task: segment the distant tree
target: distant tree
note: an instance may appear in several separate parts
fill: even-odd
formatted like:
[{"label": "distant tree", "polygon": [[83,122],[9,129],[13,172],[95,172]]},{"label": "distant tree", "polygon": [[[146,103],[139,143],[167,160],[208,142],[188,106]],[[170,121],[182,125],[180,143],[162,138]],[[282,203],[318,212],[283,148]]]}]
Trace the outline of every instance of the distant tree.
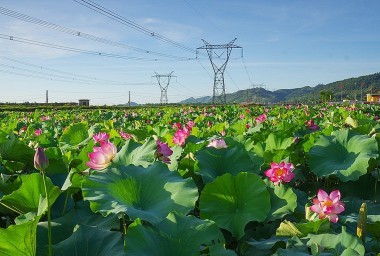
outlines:
[{"label": "distant tree", "polygon": [[320,92],[320,100],[323,102],[331,101],[333,99],[334,95],[332,91],[330,90],[323,90],[321,91]]}]

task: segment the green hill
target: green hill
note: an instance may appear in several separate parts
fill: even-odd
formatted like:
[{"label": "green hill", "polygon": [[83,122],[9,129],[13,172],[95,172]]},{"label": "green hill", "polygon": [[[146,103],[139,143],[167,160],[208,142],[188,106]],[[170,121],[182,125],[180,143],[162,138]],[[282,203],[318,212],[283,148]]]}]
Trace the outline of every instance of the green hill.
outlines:
[{"label": "green hill", "polygon": [[[367,93],[375,93],[380,92],[380,73],[376,73],[374,74],[368,75],[336,81],[328,84],[319,84],[313,87],[307,86],[299,88],[289,89],[282,89],[274,91],[269,91],[262,88],[253,88],[244,90],[240,90],[226,95],[226,101],[229,103],[239,103],[246,102],[249,98],[249,102],[260,103],[274,103],[297,102],[309,103],[314,102],[318,102],[322,100],[339,102],[343,99],[365,101]],[[190,98],[178,103],[211,103],[212,99],[211,95],[206,97],[198,98]],[[362,95],[364,99],[360,99]]]}]

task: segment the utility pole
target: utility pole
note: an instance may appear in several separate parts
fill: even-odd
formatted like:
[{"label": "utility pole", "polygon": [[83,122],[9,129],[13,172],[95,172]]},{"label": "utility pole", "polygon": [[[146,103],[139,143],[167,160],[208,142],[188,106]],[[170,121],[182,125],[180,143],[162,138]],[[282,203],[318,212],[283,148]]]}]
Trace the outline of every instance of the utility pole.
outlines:
[{"label": "utility pole", "polygon": [[[213,95],[212,102],[213,104],[217,103],[226,104],[225,86],[224,77],[224,72],[232,50],[234,48],[238,48],[243,49],[239,46],[233,44],[237,38],[236,38],[227,44],[219,45],[211,45],[206,41],[202,39],[205,45],[197,48],[197,56],[198,54],[198,50],[205,49],[207,52],[212,66],[214,71],[214,76]],[[214,61],[214,55],[223,62],[218,66]],[[219,54],[213,50],[224,50]],[[225,52],[226,58],[222,60],[222,56]]]},{"label": "utility pole", "polygon": [[46,104],[48,104],[48,90],[46,90]]},{"label": "utility pole", "polygon": [[129,94],[128,107],[132,106],[131,105],[131,95],[129,90]]},{"label": "utility pole", "polygon": [[170,73],[165,75],[159,74],[155,72],[156,75],[153,77],[156,77],[157,80],[161,90],[161,93],[160,104],[166,104],[168,103],[167,92],[168,87],[171,79],[171,77],[176,77],[171,74],[175,71],[173,71]]}]

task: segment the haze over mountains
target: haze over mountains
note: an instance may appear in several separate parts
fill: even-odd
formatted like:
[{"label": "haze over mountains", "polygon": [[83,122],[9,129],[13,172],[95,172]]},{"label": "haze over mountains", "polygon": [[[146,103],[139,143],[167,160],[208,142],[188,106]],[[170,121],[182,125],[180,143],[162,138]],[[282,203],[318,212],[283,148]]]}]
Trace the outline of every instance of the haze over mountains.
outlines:
[{"label": "haze over mountains", "polygon": [[[362,96],[364,101],[367,93],[375,93],[380,91],[380,73],[373,74],[352,78],[348,78],[343,80],[325,84],[319,84],[313,87],[307,86],[291,89],[282,89],[273,91],[269,91],[261,87],[258,87],[237,91],[233,93],[226,94],[226,101],[229,103],[240,103],[244,102],[265,103],[297,102],[313,102],[318,101],[323,93],[327,93],[331,94],[331,101],[341,101],[341,99],[356,100],[360,101]],[[211,103],[212,99],[212,95],[207,97],[195,98],[192,97],[178,103]]]}]

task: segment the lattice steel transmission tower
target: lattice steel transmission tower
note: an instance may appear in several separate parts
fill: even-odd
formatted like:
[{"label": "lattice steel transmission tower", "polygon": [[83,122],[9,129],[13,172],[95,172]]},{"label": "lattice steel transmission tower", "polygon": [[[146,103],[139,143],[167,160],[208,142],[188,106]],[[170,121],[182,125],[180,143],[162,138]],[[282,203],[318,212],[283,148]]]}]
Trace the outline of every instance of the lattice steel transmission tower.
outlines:
[{"label": "lattice steel transmission tower", "polygon": [[[242,49],[243,48],[234,44],[236,38],[227,44],[219,45],[212,45],[202,39],[205,45],[197,48],[197,56],[198,54],[198,50],[205,49],[207,52],[214,71],[214,80],[213,93],[212,104],[219,103],[225,104],[226,102],[225,86],[224,77],[224,72],[232,50],[234,48],[238,48]],[[214,55],[223,62],[218,66],[214,61]],[[214,50],[224,50],[219,54]],[[225,54],[226,55],[225,59],[220,58]]]},{"label": "lattice steel transmission tower", "polygon": [[174,77],[176,77],[171,74],[175,71],[173,71],[170,73],[165,75],[159,74],[155,72],[155,76],[157,80],[161,90],[161,94],[160,103],[163,104],[168,104],[167,91],[171,78]]}]

